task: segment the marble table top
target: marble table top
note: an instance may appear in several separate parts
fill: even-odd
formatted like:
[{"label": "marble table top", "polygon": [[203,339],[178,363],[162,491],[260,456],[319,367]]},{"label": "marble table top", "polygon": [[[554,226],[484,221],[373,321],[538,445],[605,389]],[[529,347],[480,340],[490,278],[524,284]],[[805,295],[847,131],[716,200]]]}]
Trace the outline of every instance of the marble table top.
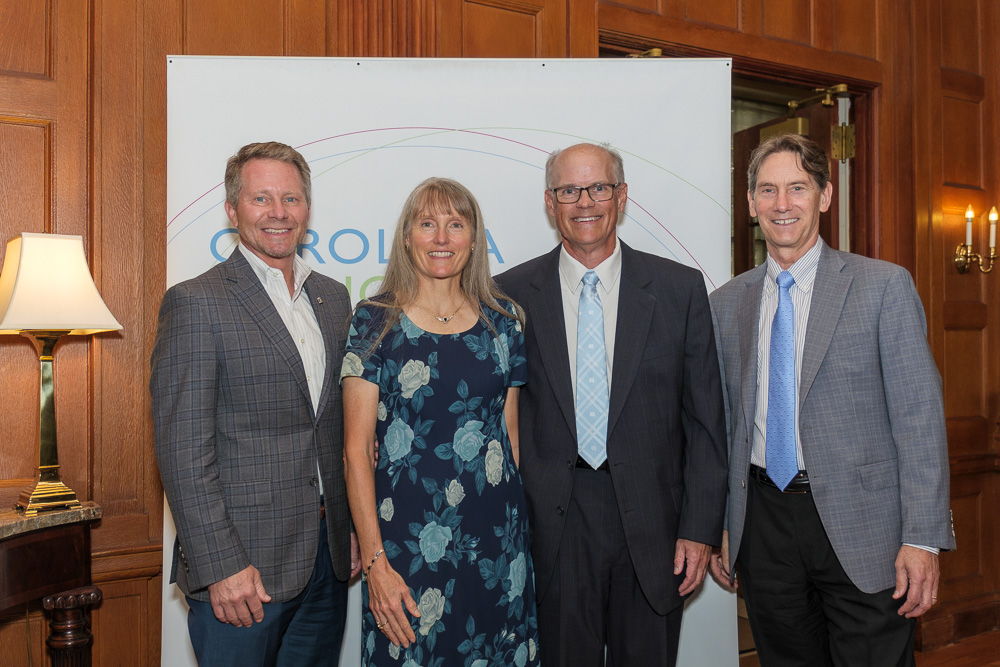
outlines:
[{"label": "marble table top", "polygon": [[83,502],[82,507],[38,512],[36,516],[26,518],[23,513],[13,509],[0,509],[0,541],[20,534],[57,526],[96,520],[102,516],[102,509],[95,502]]}]

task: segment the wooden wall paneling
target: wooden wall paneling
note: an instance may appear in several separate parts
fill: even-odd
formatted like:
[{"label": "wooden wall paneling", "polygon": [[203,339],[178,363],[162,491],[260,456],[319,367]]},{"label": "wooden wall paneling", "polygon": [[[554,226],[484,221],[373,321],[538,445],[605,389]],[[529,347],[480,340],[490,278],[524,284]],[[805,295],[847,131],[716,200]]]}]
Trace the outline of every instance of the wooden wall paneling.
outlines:
[{"label": "wooden wall paneling", "polygon": [[[177,0],[143,0],[141,89],[142,93],[141,107],[142,125],[141,143],[143,155],[142,186],[142,217],[134,223],[141,231],[141,243],[139,247],[142,257],[140,308],[143,327],[135,333],[134,343],[142,350],[141,365],[135,369],[143,400],[140,412],[142,429],[139,434],[145,458],[144,478],[150,480],[145,489],[145,504],[148,517],[149,549],[145,555],[155,561],[154,570],[158,572],[162,557],[162,540],[163,494],[153,451],[153,432],[148,391],[149,369],[148,357],[153,348],[159,303],[165,290],[166,274],[166,122],[153,120],[166,118],[166,55],[183,53],[183,5]],[[147,633],[146,650],[142,663],[152,667],[160,665],[161,645],[161,597],[162,575],[158,574],[149,580],[146,629]],[[104,566],[103,559],[94,558],[94,567],[99,570],[113,570]]]},{"label": "wooden wall paneling", "polygon": [[[997,286],[994,276],[984,276],[975,268],[964,276],[956,272],[953,261],[954,248],[965,239],[965,207],[971,203],[978,214],[986,211],[1000,184],[998,160],[997,73],[985,78],[980,63],[996,58],[993,35],[999,18],[994,3],[921,0],[913,6],[915,84],[925,102],[915,107],[916,202],[920,211],[918,242],[918,284],[928,305],[929,338],[944,379],[945,407],[952,474],[952,506],[959,550],[942,555],[941,604],[919,622],[919,639],[925,650],[995,627],[1000,611],[996,567],[999,517],[995,511],[999,468],[994,439],[1000,371],[995,351],[998,340]],[[978,220],[973,244],[983,249],[986,236]]]},{"label": "wooden wall paneling", "polygon": [[202,55],[267,56],[325,56],[327,11],[325,0],[285,0],[278,2],[271,0],[184,0],[184,53]]},{"label": "wooden wall paneling", "polygon": [[936,8],[936,18],[940,23],[941,59],[940,64],[942,68],[953,69],[973,73],[980,73],[981,36],[980,31],[980,0],[966,0],[959,2],[940,2]]},{"label": "wooden wall paneling", "polygon": [[684,5],[684,12],[683,19],[713,25],[732,30],[739,30],[741,23],[741,11],[743,3],[739,0],[685,0]]},{"label": "wooden wall paneling", "polygon": [[[557,8],[552,9],[556,19],[563,18],[565,25],[554,24],[551,29],[552,36],[547,37],[547,49],[553,57],[560,56],[580,58],[594,58],[599,56],[598,5],[597,0],[566,0],[566,8],[564,14],[560,16]],[[564,35],[558,31],[563,30]]]},{"label": "wooden wall paneling", "polygon": [[462,57],[522,57],[526,54],[537,55],[540,50],[540,13],[543,8],[539,5],[498,3],[463,2],[461,33],[462,33]]},{"label": "wooden wall paneling", "polygon": [[[807,44],[773,36],[763,38],[751,32],[756,21],[748,7],[754,2],[762,2],[762,7],[774,0],[748,0],[743,30],[739,32],[663,16],[641,14],[612,4],[600,3],[598,15],[600,43],[638,52],[653,47],[662,47],[665,55],[676,57],[700,57],[729,56],[734,59],[734,72],[767,77],[775,77],[794,84],[812,85],[846,83],[856,89],[870,89],[872,85],[884,82],[883,63],[870,58],[842,53],[821,51]],[[809,3],[796,3],[790,11],[801,12]],[[806,36],[810,29],[807,25]]]},{"label": "wooden wall paneling", "polygon": [[810,2],[802,2],[798,0],[762,0],[762,16],[763,36],[808,45],[813,44],[813,27],[812,12],[814,4]]},{"label": "wooden wall paneling", "polygon": [[[148,624],[153,616],[149,607],[154,596],[150,588],[158,579],[150,581],[139,579],[132,579],[99,584],[103,594],[103,602],[91,614],[91,625],[95,640],[93,647],[93,661],[95,665],[129,665],[158,664],[159,654],[154,664],[147,645],[149,632]],[[156,631],[159,632],[159,621],[157,613]]]},{"label": "wooden wall paneling", "polygon": [[877,49],[878,35],[889,28],[880,22],[880,8],[885,6],[884,3],[862,2],[855,0],[831,0],[831,19],[829,25],[832,51],[853,54],[874,59],[878,58],[879,53]]},{"label": "wooden wall paneling", "polygon": [[287,27],[286,20],[285,3],[271,0],[184,0],[184,41],[185,53],[204,55],[245,55],[278,56],[283,55]]},{"label": "wooden wall paneling", "polygon": [[[16,3],[7,5],[2,16],[6,35],[21,35],[28,51],[23,55],[12,49],[2,58],[8,70],[0,71],[0,162],[3,204],[0,222],[1,245],[22,231],[47,232],[82,235],[87,245],[87,110],[86,69],[87,61],[86,4]],[[5,371],[0,387],[13,403],[0,420],[0,458],[12,477],[0,485],[0,502],[10,505],[37,470],[38,360],[31,342],[19,337],[0,336],[0,361]],[[62,479],[82,496],[89,498],[88,446],[89,442],[87,360],[87,341],[62,341],[55,350],[58,433]],[[22,39],[8,39],[9,46],[22,43]]]},{"label": "wooden wall paneling", "polygon": [[438,12],[436,0],[332,0],[327,3],[328,22],[326,51],[328,55],[358,57],[378,56],[383,57],[427,57],[436,55],[437,36],[435,29],[435,18]]},{"label": "wooden wall paneling", "polygon": [[[50,150],[52,123],[48,120],[16,117],[12,114],[0,120],[0,200],[0,256],[6,249],[6,242],[22,232],[45,232],[51,228],[51,187]],[[37,354],[31,344],[19,337],[0,336],[0,365],[4,370],[3,388],[6,408],[0,412],[0,432],[6,436],[0,446],[0,502],[8,506],[13,504],[21,489],[31,484],[38,465],[37,438],[37,413],[39,404]],[[1,100],[4,110],[13,111],[15,102],[11,100]],[[22,75],[0,74],[1,81]],[[4,20],[9,24],[15,17],[5,15]],[[15,55],[8,55],[7,61],[17,60]],[[52,85],[50,81],[39,81],[43,85]]]},{"label": "wooden wall paneling", "polygon": [[92,533],[95,554],[130,545],[144,547],[149,541],[144,491],[149,481],[144,477],[145,461],[150,455],[141,439],[145,388],[141,385],[141,369],[148,353],[142,349],[142,282],[134,278],[142,273],[141,239],[143,234],[142,183],[142,152],[135,149],[141,145],[141,69],[142,5],[120,0],[105,0],[94,7],[98,13],[93,40],[93,96],[94,102],[91,221],[95,249],[92,264],[95,281],[107,305],[122,325],[122,331],[94,338],[94,499],[102,505],[103,517]]},{"label": "wooden wall paneling", "polygon": [[[567,14],[564,1],[550,0],[439,0],[437,14],[438,56],[499,58],[510,57],[563,57],[567,55]],[[585,7],[586,3],[576,3]]]},{"label": "wooden wall paneling", "polygon": [[982,97],[973,100],[948,90],[942,97],[943,168],[943,185],[948,186],[982,190],[984,185],[982,147],[983,136]]},{"label": "wooden wall paneling", "polygon": [[614,4],[639,12],[659,14],[682,19],[685,15],[686,4],[685,0],[615,0]]},{"label": "wooden wall paneling", "polygon": [[40,601],[27,605],[19,605],[0,613],[0,652],[6,665],[18,666],[22,665],[47,667],[52,664],[44,643],[49,631],[49,624],[42,611]]},{"label": "wooden wall paneling", "polygon": [[8,0],[0,5],[0,34],[7,36],[17,35],[18,39],[4,39],[0,45],[0,70],[42,76],[46,76],[50,74],[49,24],[52,10],[51,3],[37,0]]},{"label": "wooden wall paneling", "polygon": [[[292,56],[326,56],[327,15],[326,0],[287,0],[287,10],[289,19],[286,23],[286,37],[283,55]],[[386,22],[392,26],[391,15]]]}]

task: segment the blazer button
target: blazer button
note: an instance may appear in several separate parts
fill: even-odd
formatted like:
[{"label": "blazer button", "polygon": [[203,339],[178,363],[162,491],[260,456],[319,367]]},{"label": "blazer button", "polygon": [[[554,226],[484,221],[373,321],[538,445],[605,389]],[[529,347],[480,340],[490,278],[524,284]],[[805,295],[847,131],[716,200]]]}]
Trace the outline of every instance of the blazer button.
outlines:
[{"label": "blazer button", "polygon": [[318,480],[316,477],[312,477],[310,481],[310,485],[314,487],[318,486]]},{"label": "blazer button", "polygon": [[746,488],[745,479],[741,479],[741,486],[742,488]]},{"label": "blazer button", "polygon": [[559,516],[565,515],[564,514],[564,510],[561,506],[557,506],[556,511]]},{"label": "blazer button", "polygon": [[567,461],[567,465],[569,469],[574,469],[575,467],[575,462],[571,461]]}]

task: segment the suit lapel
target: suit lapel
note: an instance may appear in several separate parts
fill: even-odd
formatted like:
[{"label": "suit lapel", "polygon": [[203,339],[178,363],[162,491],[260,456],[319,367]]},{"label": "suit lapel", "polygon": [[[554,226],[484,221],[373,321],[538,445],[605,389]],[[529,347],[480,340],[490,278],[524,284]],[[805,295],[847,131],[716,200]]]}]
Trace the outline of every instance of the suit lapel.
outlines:
[{"label": "suit lapel", "polygon": [[748,280],[744,284],[744,293],[738,300],[737,320],[739,329],[739,338],[741,367],[741,388],[743,419],[748,433],[752,437],[757,401],[759,330],[760,306],[764,281],[766,277],[766,264],[759,267],[748,276]]},{"label": "suit lapel", "polygon": [[527,308],[531,315],[527,326],[536,328],[534,336],[540,354],[532,362],[541,364],[548,378],[557,402],[571,432],[576,438],[576,425],[572,381],[570,371],[558,260],[561,246],[557,246],[545,259],[536,275],[531,278],[532,302]]},{"label": "suit lapel", "polygon": [[335,320],[335,309],[332,302],[333,295],[324,294],[318,285],[318,281],[312,279],[311,275],[306,279],[304,290],[316,316],[321,333],[325,350],[326,363],[316,419],[320,417],[334,383],[339,381],[340,363],[343,350],[338,348],[342,347],[345,342],[338,339],[339,324]]},{"label": "suit lapel", "polygon": [[256,274],[243,255],[241,250],[233,253],[223,265],[231,292],[248,313],[252,322],[256,324],[265,335],[270,338],[282,359],[287,363],[295,377],[297,383],[307,399],[311,408],[312,403],[301,357],[284,323]]},{"label": "suit lapel", "polygon": [[645,289],[653,278],[640,257],[619,239],[622,247],[622,259],[617,320],[618,325],[615,332],[614,357],[610,390],[610,399],[607,432],[611,433],[624,407],[630,388],[634,383],[652,319],[656,298]]},{"label": "suit lapel", "polygon": [[814,284],[804,346],[799,395],[799,408],[802,406],[828,350],[833,334],[842,312],[853,277],[842,272],[845,265],[840,256],[824,244],[822,248]]}]

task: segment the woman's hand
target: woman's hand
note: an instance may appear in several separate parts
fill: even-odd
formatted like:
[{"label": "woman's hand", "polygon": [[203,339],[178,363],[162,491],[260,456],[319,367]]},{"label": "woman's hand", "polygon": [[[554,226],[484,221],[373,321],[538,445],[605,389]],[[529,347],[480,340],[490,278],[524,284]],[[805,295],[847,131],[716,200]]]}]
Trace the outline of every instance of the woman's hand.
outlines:
[{"label": "woman's hand", "polygon": [[419,617],[420,613],[407,585],[402,578],[389,564],[384,556],[377,559],[366,576],[369,589],[369,605],[377,626],[394,645],[409,648],[410,644],[415,641],[415,635],[411,623],[406,614],[407,610],[413,617]]}]

